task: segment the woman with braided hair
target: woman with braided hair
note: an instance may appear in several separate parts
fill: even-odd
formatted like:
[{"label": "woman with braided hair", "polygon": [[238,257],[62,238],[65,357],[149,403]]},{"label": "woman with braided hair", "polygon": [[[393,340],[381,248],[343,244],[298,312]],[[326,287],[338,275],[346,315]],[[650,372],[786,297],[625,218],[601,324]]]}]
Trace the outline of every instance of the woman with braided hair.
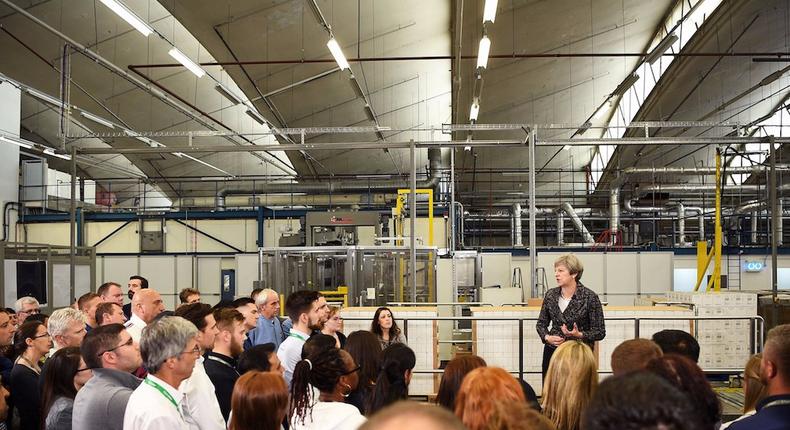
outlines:
[{"label": "woman with braided hair", "polygon": [[333,339],[332,347],[325,348],[320,340],[311,343],[312,337],[303,349],[303,359],[295,365],[291,388],[290,430],[355,430],[366,421],[357,408],[344,402],[345,398],[357,387],[359,368],[348,352],[335,348]]},{"label": "woman with braided hair", "polygon": [[376,381],[373,394],[366,410],[369,416],[381,409],[400,400],[405,400],[408,396],[408,388],[416,362],[416,356],[412,349],[401,343],[394,343],[382,351],[380,369]]}]

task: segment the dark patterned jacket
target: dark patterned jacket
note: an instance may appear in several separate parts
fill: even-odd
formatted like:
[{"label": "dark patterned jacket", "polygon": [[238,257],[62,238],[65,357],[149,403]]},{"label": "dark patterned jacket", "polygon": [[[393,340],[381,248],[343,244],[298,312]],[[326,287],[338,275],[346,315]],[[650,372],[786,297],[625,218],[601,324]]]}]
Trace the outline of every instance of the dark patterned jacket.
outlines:
[{"label": "dark patterned jacket", "polygon": [[545,335],[556,335],[565,337],[562,332],[561,326],[564,324],[572,331],[574,322],[583,334],[581,341],[593,347],[595,341],[601,341],[605,336],[605,325],[602,307],[601,303],[596,293],[585,287],[581,283],[577,283],[577,289],[564,312],[560,312],[559,301],[561,294],[561,287],[552,288],[546,292],[537,323],[536,328],[541,340],[545,343]]}]

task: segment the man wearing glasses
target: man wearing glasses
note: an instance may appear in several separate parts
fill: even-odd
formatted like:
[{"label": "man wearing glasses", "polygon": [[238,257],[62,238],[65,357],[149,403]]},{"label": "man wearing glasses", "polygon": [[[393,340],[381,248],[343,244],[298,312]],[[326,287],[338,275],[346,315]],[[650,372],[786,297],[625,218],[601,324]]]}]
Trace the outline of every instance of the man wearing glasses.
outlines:
[{"label": "man wearing glasses", "polygon": [[40,313],[40,305],[37,299],[29,296],[20,298],[16,301],[15,306],[15,310],[17,314],[17,325],[20,326],[22,325],[27,317]]},{"label": "man wearing glasses", "polygon": [[140,385],[141,380],[130,374],[142,365],[142,361],[139,348],[121,324],[109,324],[94,329],[84,339],[81,348],[81,353],[87,367],[92,368],[94,376],[79,390],[74,402],[72,421],[72,428],[90,430],[123,430],[123,419],[129,398],[134,390]]},{"label": "man wearing glasses", "polygon": [[191,376],[200,352],[197,337],[198,330],[195,325],[183,318],[174,316],[160,319],[145,327],[140,343],[140,349],[144,364],[149,373],[140,386],[134,391],[129,399],[123,421],[123,430],[175,430],[190,428],[184,418],[184,412],[186,400],[183,393],[178,388],[183,381]]}]

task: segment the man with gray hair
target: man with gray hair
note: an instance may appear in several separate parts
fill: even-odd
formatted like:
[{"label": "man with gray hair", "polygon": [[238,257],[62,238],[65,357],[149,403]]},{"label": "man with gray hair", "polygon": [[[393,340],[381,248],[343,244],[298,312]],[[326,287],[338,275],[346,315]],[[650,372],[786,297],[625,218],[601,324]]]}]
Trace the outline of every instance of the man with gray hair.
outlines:
[{"label": "man with gray hair", "polygon": [[269,343],[275,344],[275,351],[285,338],[282,324],[278,317],[280,310],[280,301],[278,293],[271,289],[264,289],[257,296],[255,303],[258,308],[260,315],[258,319],[256,328],[248,332],[248,340],[247,344],[249,347]]},{"label": "man with gray hair", "polygon": [[86,334],[86,318],[83,312],[69,307],[56,310],[49,316],[47,329],[53,341],[53,347],[50,352],[50,356],[56,351],[62,348],[71,347],[79,347]]},{"label": "man with gray hair", "polygon": [[188,400],[178,388],[183,381],[190,377],[200,353],[197,337],[198,331],[194,324],[180,317],[165,317],[151,323],[143,329],[140,345],[140,349],[144,365],[149,373],[140,386],[134,391],[129,399],[124,417],[124,430],[173,430],[190,428],[182,416]]},{"label": "man with gray hair", "polygon": [[40,305],[37,299],[29,296],[25,296],[17,300],[14,307],[17,317],[17,323],[19,327],[24,323],[25,319],[31,315],[38,314],[40,313]]}]

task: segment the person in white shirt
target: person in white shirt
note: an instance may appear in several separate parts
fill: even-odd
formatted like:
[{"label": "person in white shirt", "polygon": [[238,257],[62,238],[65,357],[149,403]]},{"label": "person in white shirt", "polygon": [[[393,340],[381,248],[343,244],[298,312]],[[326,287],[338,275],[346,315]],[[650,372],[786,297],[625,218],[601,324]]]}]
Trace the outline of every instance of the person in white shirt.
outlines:
[{"label": "person in white shirt", "polygon": [[125,325],[125,327],[129,333],[136,342],[140,342],[143,328],[152,322],[160,313],[164,311],[164,306],[160,294],[156,291],[152,289],[141,289],[133,297],[131,306],[132,310],[132,315]]},{"label": "person in white shirt", "polygon": [[[367,420],[355,406],[345,403],[345,398],[357,387],[359,367],[348,352],[331,346],[327,348],[311,348],[305,359],[298,362],[294,371],[291,392],[293,414],[290,418],[291,430],[356,430]],[[320,392],[316,399],[312,386]]]},{"label": "person in white shirt", "polygon": [[290,387],[293,374],[296,363],[301,359],[302,347],[313,331],[321,328],[322,321],[325,316],[319,300],[322,296],[319,292],[302,290],[292,293],[286,301],[286,311],[294,324],[288,336],[279,347],[277,355],[285,369],[284,376],[286,381]]},{"label": "person in white shirt", "polygon": [[146,327],[143,331],[140,343],[140,349],[144,364],[149,374],[132,394],[127,405],[124,417],[123,430],[178,430],[191,428],[184,417],[184,405],[185,401],[183,393],[177,389],[183,381],[191,376],[200,352],[197,337],[198,331],[194,324],[180,317],[164,317]]},{"label": "person in white shirt", "polygon": [[216,322],[210,305],[202,303],[195,303],[181,305],[175,312],[176,316],[182,317],[194,324],[198,330],[197,338],[201,351],[201,355],[196,362],[191,376],[182,383],[179,389],[186,396],[185,413],[185,419],[193,426],[202,430],[212,429],[223,430],[227,427],[214,392],[215,388],[205,371],[203,354],[213,348],[218,331]]}]

